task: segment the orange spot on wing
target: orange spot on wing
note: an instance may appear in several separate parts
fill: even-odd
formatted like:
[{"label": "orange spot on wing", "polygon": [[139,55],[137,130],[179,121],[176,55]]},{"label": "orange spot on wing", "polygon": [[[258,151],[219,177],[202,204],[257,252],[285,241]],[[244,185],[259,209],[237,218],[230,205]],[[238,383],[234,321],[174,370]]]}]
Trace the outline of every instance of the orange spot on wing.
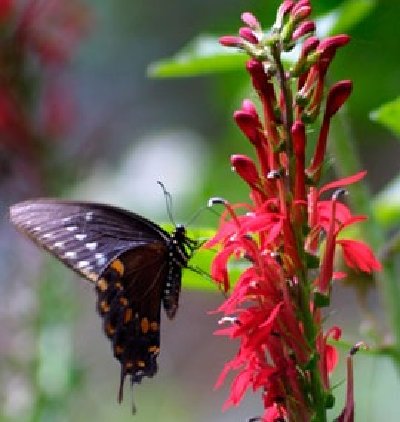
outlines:
[{"label": "orange spot on wing", "polygon": [[132,310],[131,308],[127,308],[124,315],[124,322],[125,324],[132,320]]},{"label": "orange spot on wing", "polygon": [[122,276],[124,272],[124,265],[121,260],[117,259],[111,263],[110,267],[116,271],[120,276]]},{"label": "orange spot on wing", "polygon": [[119,300],[121,305],[125,307],[125,305],[126,307],[129,303],[127,298],[122,296]]},{"label": "orange spot on wing", "polygon": [[149,331],[149,322],[147,318],[145,317],[143,318],[142,318],[140,323],[141,327],[141,331],[145,334]]},{"label": "orange spot on wing", "polygon": [[114,349],[115,355],[121,355],[123,353],[124,349],[122,346],[118,345],[116,345]]},{"label": "orange spot on wing", "polygon": [[109,323],[108,322],[105,328],[105,331],[107,335],[111,337],[112,336],[115,334],[116,330],[114,326],[113,326]]},{"label": "orange spot on wing", "polygon": [[107,301],[104,300],[100,302],[100,308],[102,312],[102,313],[106,313],[109,312],[110,308],[109,303],[108,305]]},{"label": "orange spot on wing", "polygon": [[106,291],[108,287],[108,283],[107,282],[104,278],[100,278],[97,282],[97,286],[101,292],[105,292]]}]

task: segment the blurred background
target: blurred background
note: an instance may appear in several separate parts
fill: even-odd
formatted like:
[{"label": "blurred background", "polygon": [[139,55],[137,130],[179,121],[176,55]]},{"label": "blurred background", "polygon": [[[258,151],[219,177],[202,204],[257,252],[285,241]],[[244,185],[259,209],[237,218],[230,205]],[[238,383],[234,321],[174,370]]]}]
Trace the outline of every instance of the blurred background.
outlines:
[{"label": "blurred background", "polygon": [[[134,388],[133,395],[127,386],[123,405],[116,404],[120,365],[113,358],[109,343],[102,334],[101,323],[95,312],[95,296],[91,287],[18,235],[8,222],[8,207],[17,201],[38,196],[53,196],[112,203],[144,215],[160,223],[168,221],[164,197],[156,181],[161,180],[172,194],[174,219],[184,223],[212,196],[246,200],[246,187],[230,171],[229,156],[233,153],[247,153],[250,149],[230,117],[244,97],[253,97],[245,71],[236,66],[187,77],[148,77],[150,64],[155,75],[163,76],[162,67],[153,66],[159,59],[170,58],[200,34],[213,36],[237,32],[241,11],[252,10],[266,26],[273,22],[278,1],[268,0],[170,0],[168,4],[125,0],[106,1],[102,0],[0,0],[0,315],[0,421],[175,421],[242,421],[262,413],[260,397],[249,393],[240,408],[220,412],[230,384],[215,392],[212,388],[225,362],[234,355],[236,345],[213,335],[219,315],[210,314],[224,299],[215,289],[182,289],[181,306],[174,322],[163,320],[159,375]],[[370,118],[371,112],[400,94],[400,70],[398,37],[393,36],[400,14],[400,3],[389,0],[367,1],[320,0],[314,4],[314,15],[331,28],[340,17],[342,28],[353,37],[350,45],[339,51],[330,73],[330,80],[353,79],[354,87],[340,133],[349,135],[368,173],[367,182],[378,203],[385,194],[398,201],[398,190],[384,191],[399,171],[400,145],[394,134]],[[390,361],[361,354],[355,361],[356,398],[360,403],[357,421],[398,421],[400,416],[399,381]],[[369,289],[355,289],[348,285],[337,285],[327,325],[340,324],[350,344],[364,337],[373,317],[385,324],[380,294],[368,280]],[[217,217],[204,211],[193,225],[215,228]],[[338,369],[335,380],[340,407],[345,390],[343,367]],[[393,216],[390,221],[382,219],[382,226],[390,233],[399,223]],[[131,415],[131,395],[139,411],[135,417]],[[360,8],[350,13],[352,3]]]}]

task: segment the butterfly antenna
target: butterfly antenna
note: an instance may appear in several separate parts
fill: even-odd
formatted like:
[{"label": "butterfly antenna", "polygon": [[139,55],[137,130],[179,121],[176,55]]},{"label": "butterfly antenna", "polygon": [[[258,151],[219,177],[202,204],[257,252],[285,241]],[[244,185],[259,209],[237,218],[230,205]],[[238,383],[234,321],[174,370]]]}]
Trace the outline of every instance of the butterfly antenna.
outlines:
[{"label": "butterfly antenna", "polygon": [[194,213],[189,219],[185,225],[184,225],[185,227],[190,226],[201,213],[206,209],[207,209],[207,206],[204,206],[202,207],[196,211]]},{"label": "butterfly antenna", "polygon": [[219,217],[221,217],[221,214],[214,209],[210,204],[207,204],[199,209],[190,217],[188,221],[185,225],[185,227],[188,226],[190,226],[193,222],[204,210],[208,210],[214,214]]},{"label": "butterfly antenna", "polygon": [[157,181],[157,184],[162,188],[166,203],[167,212],[170,220],[175,227],[176,225],[176,224],[173,218],[172,207],[172,197],[165,187],[165,186],[161,181]]}]

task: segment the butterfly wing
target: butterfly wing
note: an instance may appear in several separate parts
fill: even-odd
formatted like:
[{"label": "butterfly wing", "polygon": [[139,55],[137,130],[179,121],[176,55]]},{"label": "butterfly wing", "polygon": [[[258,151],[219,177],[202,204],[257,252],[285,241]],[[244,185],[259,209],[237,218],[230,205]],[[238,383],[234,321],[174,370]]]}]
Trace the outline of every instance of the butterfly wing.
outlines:
[{"label": "butterfly wing", "polygon": [[97,283],[96,289],[98,298],[98,310],[103,319],[103,325],[105,333],[112,343],[114,354],[121,364],[121,381],[118,401],[122,400],[124,378],[130,374],[132,383],[140,383],[143,377],[153,377],[157,371],[157,358],[160,346],[160,314],[161,302],[168,265],[165,258],[167,251],[165,243],[159,241],[129,250],[113,260],[101,275]]},{"label": "butterfly wing", "polygon": [[39,245],[47,250],[80,275],[92,281],[96,281],[100,275],[113,259],[129,249],[145,245],[154,241],[166,242],[170,236],[158,226],[150,221],[136,214],[114,207],[102,204],[44,199],[39,199],[18,203],[10,208],[10,218],[17,228]]}]

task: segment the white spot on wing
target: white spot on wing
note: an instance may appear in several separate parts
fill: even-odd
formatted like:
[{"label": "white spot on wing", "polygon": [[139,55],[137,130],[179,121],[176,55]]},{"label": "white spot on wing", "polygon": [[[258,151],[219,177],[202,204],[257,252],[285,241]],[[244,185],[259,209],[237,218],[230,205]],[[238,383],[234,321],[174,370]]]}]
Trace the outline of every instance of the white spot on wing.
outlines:
[{"label": "white spot on wing", "polygon": [[86,221],[91,221],[93,218],[93,211],[89,211],[91,212],[87,212],[85,216]]},{"label": "white spot on wing", "polygon": [[90,242],[92,243],[87,243],[86,242],[85,247],[91,251],[94,251],[97,247],[97,242]]},{"label": "white spot on wing", "polygon": [[53,234],[51,233],[45,233],[42,237],[45,239],[51,239],[53,236]]},{"label": "white spot on wing", "polygon": [[65,258],[69,258],[73,259],[77,257],[77,253],[74,251],[69,251],[65,253],[64,256]]},{"label": "white spot on wing", "polygon": [[65,228],[67,229],[65,230],[72,232],[78,229],[78,227],[76,226],[70,226]]},{"label": "white spot on wing", "polygon": [[54,243],[54,247],[57,248],[63,248],[65,243],[64,241],[58,241]]},{"label": "white spot on wing", "polygon": [[97,261],[97,265],[101,266],[105,264],[106,263],[106,259],[103,253],[97,253],[96,252],[95,257]]},{"label": "white spot on wing", "polygon": [[32,229],[33,232],[37,232],[41,231],[41,226],[37,226]]},{"label": "white spot on wing", "polygon": [[66,217],[62,219],[62,222],[66,223],[71,221],[72,219],[72,217]]},{"label": "white spot on wing", "polygon": [[81,269],[89,266],[90,264],[90,262],[85,260],[81,261],[79,261],[77,265],[77,268]]},{"label": "white spot on wing", "polygon": [[86,234],[76,234],[75,237],[76,239],[81,241],[85,239],[87,236]]}]

